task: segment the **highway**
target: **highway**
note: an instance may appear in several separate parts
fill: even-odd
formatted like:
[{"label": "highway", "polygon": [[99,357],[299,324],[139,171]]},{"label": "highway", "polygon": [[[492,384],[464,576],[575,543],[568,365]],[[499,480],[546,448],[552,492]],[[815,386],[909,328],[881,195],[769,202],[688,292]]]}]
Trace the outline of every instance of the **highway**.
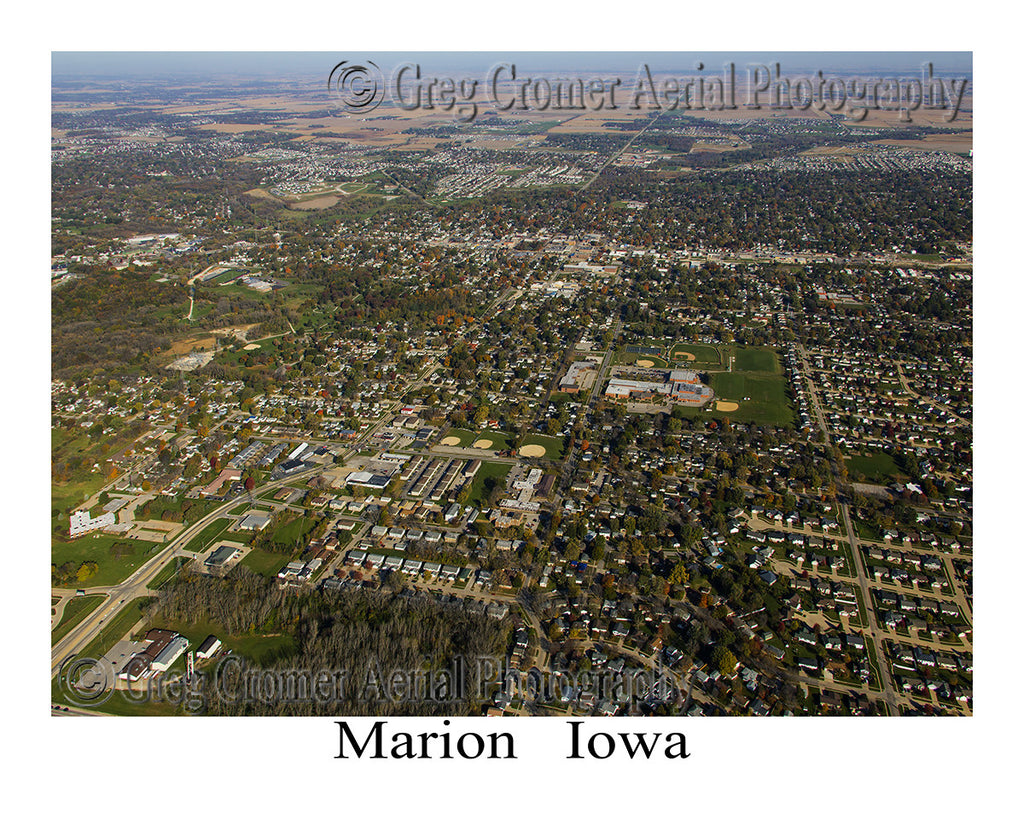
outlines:
[{"label": "highway", "polygon": [[[151,596],[155,593],[146,586],[177,556],[195,557],[194,553],[186,551],[184,547],[212,521],[224,518],[238,505],[249,502],[248,496],[243,496],[219,507],[185,529],[165,548],[120,584],[110,587],[95,587],[86,589],[87,594],[101,593],[106,595],[106,599],[51,649],[51,677],[56,675],[65,661],[85,648],[121,610],[137,597]],[[282,487],[295,479],[291,477],[264,484],[260,490],[271,490]],[[325,467],[320,466],[302,474],[305,478],[321,473]]]},{"label": "highway", "polygon": [[[166,566],[179,556],[195,557],[195,553],[186,551],[184,547],[212,521],[225,518],[234,508],[250,500],[246,495],[223,504],[180,532],[171,543],[124,581],[114,586],[86,588],[87,594],[102,594],[106,597],[97,608],[89,614],[51,649],[51,677],[56,675],[65,661],[86,648],[123,609],[138,597],[151,596],[155,593],[147,587]],[[391,420],[391,413],[385,412],[379,421],[369,427],[344,451],[346,456],[357,449]],[[423,385],[440,365],[436,362],[404,391],[402,397]],[[283,487],[295,481],[296,476],[292,475],[260,486],[261,493]],[[507,287],[485,310],[484,317],[495,314],[512,289]],[[323,472],[327,467],[319,466],[302,473],[302,478],[307,479]],[[53,589],[53,595],[66,598],[68,589]],[[471,325],[467,325],[457,334],[461,337],[467,333]],[[395,407],[402,406],[400,398]],[[304,435],[303,440],[312,440]]]}]

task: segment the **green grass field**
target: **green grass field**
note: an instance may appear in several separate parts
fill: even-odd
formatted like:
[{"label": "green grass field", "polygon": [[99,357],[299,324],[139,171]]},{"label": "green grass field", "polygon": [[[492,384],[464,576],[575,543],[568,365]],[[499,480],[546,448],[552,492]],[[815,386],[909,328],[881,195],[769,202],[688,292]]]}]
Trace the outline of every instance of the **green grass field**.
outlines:
[{"label": "green grass field", "polygon": [[849,476],[854,480],[859,480],[857,475],[863,475],[864,481],[872,483],[887,484],[900,477],[904,477],[890,454],[886,453],[876,453],[869,455],[853,455],[847,457],[847,467]]},{"label": "green grass field", "polygon": [[75,597],[69,600],[65,606],[60,622],[54,627],[51,633],[51,645],[55,644],[66,635],[91,612],[97,608],[104,599],[104,595],[91,595],[83,597]]},{"label": "green grass field", "polygon": [[143,616],[141,607],[143,602],[153,598],[136,598],[126,605],[114,618],[110,620],[100,633],[80,654],[85,657],[98,658],[104,655],[131,630],[133,631]]},{"label": "green grass field", "polygon": [[271,533],[269,538],[271,542],[283,547],[293,549],[305,544],[308,532],[316,526],[316,520],[310,517],[300,516],[281,526],[276,527]]},{"label": "green grass field", "polygon": [[[693,343],[677,343],[671,348],[670,357],[674,365],[684,367],[687,363],[695,365],[703,364],[716,366],[723,365],[722,358],[718,348],[713,345]],[[689,353],[695,356],[694,361],[689,361],[683,357],[677,357],[675,353]]]},{"label": "green grass field", "polygon": [[[120,583],[151,558],[164,545],[138,540],[126,540],[121,537],[87,534],[67,542],[53,542],[51,548],[51,561],[59,566],[69,561],[77,564],[88,561],[95,561],[98,566],[97,573],[83,582],[87,586],[105,586]],[[134,548],[134,553],[117,559],[111,555],[111,547],[116,543],[128,543]],[[63,585],[67,587],[80,587],[78,581],[74,580]]]},{"label": "green grass field", "polygon": [[251,550],[241,561],[242,565],[266,577],[275,577],[278,573],[291,559],[290,554],[270,552],[265,550],[256,548]]},{"label": "green grass field", "polygon": [[546,450],[545,458],[556,460],[561,459],[564,448],[564,439],[561,437],[557,437],[535,434],[526,434],[523,439],[523,446],[530,445],[536,445],[543,446]]},{"label": "green grass field", "polygon": [[509,436],[502,432],[495,430],[479,431],[474,440],[488,440],[492,442],[492,446],[482,452],[494,452],[508,448],[509,444]]},{"label": "green grass field", "polygon": [[189,551],[201,552],[217,540],[222,539],[228,539],[243,543],[248,541],[249,536],[242,533],[234,533],[221,537],[233,522],[231,519],[214,520],[209,524],[193,538],[185,548]]},{"label": "green grass field", "polygon": [[192,649],[197,648],[207,636],[214,634],[220,639],[224,647],[259,664],[272,659],[280,652],[288,653],[294,645],[293,637],[285,632],[271,635],[250,634],[242,635],[229,635],[219,623],[206,619],[191,623],[185,621],[161,618],[154,618],[150,626],[156,628],[163,628],[178,632],[187,638]]},{"label": "green grass field", "polygon": [[719,372],[712,374],[711,385],[716,395],[716,400],[733,401],[739,404],[739,408],[733,412],[715,414],[740,423],[753,423],[780,426],[787,426],[793,424],[793,415],[786,393],[786,383],[783,377],[775,375],[756,375],[739,372]]},{"label": "green grass field", "polygon": [[488,478],[502,487],[511,468],[511,464],[484,461],[473,481],[467,504],[474,506],[482,506],[486,501],[490,490],[487,488]]},{"label": "green grass field", "polygon": [[153,590],[157,590],[170,580],[180,569],[191,561],[187,558],[178,556],[161,570],[154,579],[147,584],[147,588]]},{"label": "green grass field", "polygon": [[653,362],[653,367],[657,368],[666,369],[671,365],[663,358],[653,355],[622,352],[615,354],[614,364],[634,366],[638,360],[644,360]]},{"label": "green grass field", "polygon": [[[65,482],[51,482],[51,507],[52,525],[57,526],[66,534],[68,519],[71,511],[101,489],[106,482],[101,471],[92,471],[91,467],[82,466]],[[70,430],[59,428],[51,428],[51,458],[55,461],[62,461],[74,458],[84,458],[84,463],[89,464],[93,461],[101,461],[102,456],[97,451],[102,442],[94,442],[80,427]]]},{"label": "green grass field", "polygon": [[459,442],[458,446],[467,447],[471,446],[477,435],[475,431],[454,428],[449,430],[442,436],[442,440],[451,437],[458,438]]},{"label": "green grass field", "polygon": [[733,369],[737,371],[754,372],[772,374],[780,374],[781,370],[777,355],[774,349],[766,347],[756,347],[734,346],[730,352],[735,358]]}]

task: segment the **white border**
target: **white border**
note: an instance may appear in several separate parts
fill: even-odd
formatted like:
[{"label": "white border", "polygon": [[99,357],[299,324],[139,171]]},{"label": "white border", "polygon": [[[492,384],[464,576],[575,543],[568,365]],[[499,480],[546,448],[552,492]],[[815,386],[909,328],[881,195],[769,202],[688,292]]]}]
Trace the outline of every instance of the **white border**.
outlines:
[{"label": "white border", "polygon": [[[393,812],[517,815],[526,812],[648,810],[730,813],[734,808],[788,814],[818,811],[841,816],[887,815],[923,809],[963,810],[1009,791],[1011,751],[999,738],[1012,735],[1018,712],[1019,645],[1006,626],[1016,625],[1015,610],[996,601],[1017,599],[1008,585],[1016,571],[1015,410],[995,401],[1010,388],[1003,352],[1015,346],[1020,291],[1016,257],[998,253],[1013,236],[1019,190],[1005,173],[1019,162],[1009,143],[1017,128],[1010,20],[999,22],[961,4],[903,7],[890,3],[824,4],[634,5],[474,4],[457,12],[435,5],[220,6],[190,0],[169,5],[50,3],[30,10],[27,31],[14,22],[5,62],[9,94],[7,128],[16,137],[7,159],[14,178],[8,189],[8,248],[15,250],[7,275],[8,360],[15,360],[5,410],[7,435],[16,442],[6,469],[27,518],[8,541],[8,631],[18,646],[7,658],[30,673],[5,675],[18,768],[10,779],[16,788],[56,809],[145,812],[154,815],[248,809],[258,816],[320,808],[337,813],[364,808]],[[49,50],[326,50],[522,50],[536,50],[765,50],[767,44],[785,50],[975,50],[976,158],[977,473],[976,716],[968,720],[719,719],[678,721],[690,740],[691,759],[674,764],[576,763],[560,760],[566,728],[559,720],[489,721],[515,733],[522,751],[519,763],[353,762],[335,760],[337,731],[329,720],[125,720],[51,718],[41,671],[46,640],[40,600],[46,548],[38,521],[47,520],[45,443],[48,439],[48,284],[38,271],[49,254]],[[615,719],[614,731],[652,729],[649,723]],[[32,554],[31,582],[25,582],[18,567]]]}]

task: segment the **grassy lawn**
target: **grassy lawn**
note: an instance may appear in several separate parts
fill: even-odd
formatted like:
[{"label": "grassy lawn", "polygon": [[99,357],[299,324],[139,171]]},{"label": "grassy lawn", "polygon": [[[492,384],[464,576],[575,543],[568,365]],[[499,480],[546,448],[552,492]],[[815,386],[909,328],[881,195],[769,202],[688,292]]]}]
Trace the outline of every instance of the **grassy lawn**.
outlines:
[{"label": "grassy lawn", "polygon": [[900,471],[891,455],[885,452],[868,455],[851,455],[846,458],[848,473],[853,480],[858,480],[858,476],[862,474],[865,481],[878,484],[887,484],[900,477],[904,477]]},{"label": "grassy lawn", "polygon": [[[118,716],[170,716],[175,714],[179,711],[174,704],[169,702],[136,702],[131,700],[128,695],[123,692],[114,692],[108,701],[93,710],[100,713]],[[62,704],[75,706],[77,704],[66,699],[61,682],[61,676],[59,673],[51,682],[51,701],[56,704]]]},{"label": "grassy lawn", "polygon": [[756,372],[770,374],[778,374],[782,371],[775,350],[768,347],[754,347],[736,346],[731,351],[735,358],[733,366],[734,370],[739,371]]},{"label": "grassy lawn", "polygon": [[620,352],[615,355],[614,364],[625,365],[635,365],[638,360],[645,360],[653,362],[653,367],[665,369],[670,367],[669,362],[663,358],[653,355],[642,353]]},{"label": "grassy lawn", "polygon": [[[125,579],[146,562],[165,545],[138,540],[127,540],[123,538],[107,535],[92,535],[88,534],[67,542],[53,542],[51,549],[51,559],[54,564],[61,565],[69,561],[76,564],[92,560],[98,564],[97,573],[83,582],[88,586],[98,586],[115,585]],[[134,553],[115,558],[111,554],[111,547],[117,543],[129,544]],[[76,579],[62,585],[68,588],[81,586]]]},{"label": "grassy lawn", "polygon": [[300,516],[283,525],[278,526],[272,531],[269,537],[270,542],[286,548],[294,549],[305,544],[307,534],[315,527],[317,520],[312,517]]},{"label": "grassy lawn", "polygon": [[131,630],[139,623],[143,616],[141,607],[143,602],[153,598],[136,598],[124,607],[104,628],[100,633],[80,654],[85,657],[98,658],[104,655]]},{"label": "grassy lawn", "polygon": [[104,595],[91,595],[83,597],[76,597],[69,600],[65,606],[60,622],[55,626],[51,633],[51,645],[55,644],[66,635],[92,611],[96,609],[104,599]]},{"label": "grassy lawn", "polygon": [[442,440],[449,437],[459,438],[458,446],[467,447],[471,446],[473,442],[477,437],[477,433],[469,430],[453,428],[449,430],[442,436]]},{"label": "grassy lawn", "polygon": [[783,377],[778,375],[757,375],[740,372],[716,372],[711,375],[711,385],[716,395],[716,400],[733,401],[739,404],[739,409],[724,414],[713,410],[714,414],[740,423],[749,422],[760,424],[779,426],[792,426],[793,415],[786,392],[786,383]]},{"label": "grassy lawn", "polygon": [[874,641],[869,637],[865,637],[865,642],[868,653],[869,666],[872,673],[869,683],[869,688],[880,691],[882,690],[880,667],[878,661]]},{"label": "grassy lawn", "polygon": [[879,542],[882,541],[882,534],[880,529],[872,523],[855,517],[853,521],[856,534],[859,539]]},{"label": "grassy lawn", "polygon": [[285,633],[278,633],[267,635],[256,634],[228,635],[223,627],[215,621],[206,619],[191,623],[181,620],[157,618],[150,625],[155,628],[163,628],[178,632],[187,638],[192,649],[197,648],[208,635],[215,634],[222,642],[224,647],[259,664],[271,659],[280,652],[289,653],[294,645],[292,635]]},{"label": "grassy lawn", "polygon": [[546,448],[546,453],[544,457],[549,459],[558,460],[562,457],[564,446],[564,439],[561,437],[557,437],[535,434],[526,434],[523,439],[523,445],[538,445]]},{"label": "grassy lawn", "polygon": [[[688,364],[724,365],[719,349],[714,345],[691,343],[677,343],[671,348],[670,356],[674,364],[684,367]],[[682,356],[676,356],[676,353],[691,353],[695,358],[692,362]]]},{"label": "grassy lawn", "polygon": [[856,618],[850,617],[850,623],[857,626],[862,627],[866,626],[868,621],[868,614],[865,606],[865,602],[861,591],[858,586],[854,586],[858,607],[858,612]]},{"label": "grassy lawn", "polygon": [[249,536],[242,533],[236,533],[222,538],[221,535],[229,528],[233,521],[229,519],[214,520],[195,536],[191,540],[184,548],[194,552],[201,552],[217,540],[222,539],[228,539],[243,543],[248,541]]},{"label": "grassy lawn", "polygon": [[509,445],[509,436],[506,434],[497,430],[478,431],[475,440],[487,440],[493,443],[487,450],[481,450],[481,452],[496,452],[502,450],[507,449]]},{"label": "grassy lawn", "polygon": [[156,590],[160,588],[172,577],[173,577],[182,566],[190,562],[189,558],[181,557],[177,557],[162,569],[152,581],[146,585],[148,589]]},{"label": "grassy lawn", "polygon": [[291,554],[270,552],[262,549],[253,549],[242,559],[241,563],[251,570],[267,577],[275,577],[278,573],[291,559]]},{"label": "grassy lawn", "polygon": [[489,481],[493,485],[504,486],[507,475],[511,468],[511,464],[483,461],[473,481],[467,504],[480,507],[485,503],[490,492]]}]

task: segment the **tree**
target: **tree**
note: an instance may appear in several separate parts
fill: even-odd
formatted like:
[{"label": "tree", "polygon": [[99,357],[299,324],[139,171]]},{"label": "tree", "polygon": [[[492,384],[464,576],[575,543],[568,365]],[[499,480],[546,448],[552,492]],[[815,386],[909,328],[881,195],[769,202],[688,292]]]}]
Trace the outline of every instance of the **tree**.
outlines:
[{"label": "tree", "polygon": [[737,661],[735,656],[729,649],[722,645],[718,645],[712,650],[711,657],[711,661],[723,676],[728,676],[735,672]]},{"label": "tree", "polygon": [[668,579],[670,584],[677,585],[682,585],[686,584],[689,578],[688,573],[682,560],[673,567]]}]

